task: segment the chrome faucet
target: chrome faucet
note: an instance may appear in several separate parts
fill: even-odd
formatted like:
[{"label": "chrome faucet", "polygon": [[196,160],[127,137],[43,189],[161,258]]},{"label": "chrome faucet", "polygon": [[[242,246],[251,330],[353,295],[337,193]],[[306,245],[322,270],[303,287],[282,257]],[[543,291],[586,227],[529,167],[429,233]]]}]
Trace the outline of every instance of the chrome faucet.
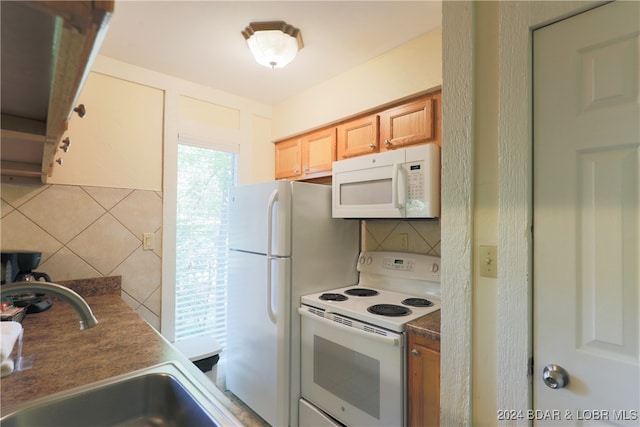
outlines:
[{"label": "chrome faucet", "polygon": [[0,288],[3,296],[14,295],[25,292],[37,292],[52,295],[68,302],[80,317],[80,330],[91,328],[97,325],[98,321],[92,312],[91,308],[83,298],[76,292],[66,287],[53,283],[42,281],[23,281],[2,285]]}]

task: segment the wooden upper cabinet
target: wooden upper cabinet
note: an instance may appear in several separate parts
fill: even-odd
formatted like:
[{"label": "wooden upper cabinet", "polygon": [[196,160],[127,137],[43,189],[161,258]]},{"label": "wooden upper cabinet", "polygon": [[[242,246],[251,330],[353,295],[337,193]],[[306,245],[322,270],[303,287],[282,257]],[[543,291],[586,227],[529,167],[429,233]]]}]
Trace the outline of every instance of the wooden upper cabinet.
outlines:
[{"label": "wooden upper cabinet", "polygon": [[305,178],[311,178],[330,175],[332,170],[332,162],[336,160],[336,127],[330,127],[328,128],[313,132],[302,136],[301,141],[302,167],[302,172]]},{"label": "wooden upper cabinet", "polygon": [[276,179],[284,179],[301,180],[331,177],[333,161],[385,151],[417,144],[436,143],[441,146],[441,90],[406,102],[397,106],[349,120],[276,143]]},{"label": "wooden upper cabinet", "polygon": [[416,144],[433,142],[440,144],[441,140],[440,119],[440,109],[441,91],[385,111],[380,113],[380,150],[385,151]]},{"label": "wooden upper cabinet", "polygon": [[336,127],[332,126],[276,143],[275,149],[276,157],[276,165],[275,178],[295,180],[320,178],[331,175],[332,163],[336,158]]},{"label": "wooden upper cabinet", "polygon": [[275,179],[294,179],[298,177],[302,174],[301,163],[301,138],[298,137],[276,143],[275,149]]},{"label": "wooden upper cabinet", "polygon": [[379,150],[379,119],[377,114],[373,114],[343,123],[338,126],[337,155],[337,160],[378,152]]}]

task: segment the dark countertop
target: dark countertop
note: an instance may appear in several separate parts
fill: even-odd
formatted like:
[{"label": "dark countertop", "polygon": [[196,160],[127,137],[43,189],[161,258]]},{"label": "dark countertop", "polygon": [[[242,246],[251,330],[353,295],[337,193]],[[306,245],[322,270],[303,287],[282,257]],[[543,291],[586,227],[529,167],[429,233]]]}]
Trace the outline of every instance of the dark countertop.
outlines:
[{"label": "dark countertop", "polygon": [[407,332],[417,334],[433,340],[440,341],[440,332],[441,314],[440,310],[435,311],[435,312],[428,314],[406,324],[406,328]]},{"label": "dark countertop", "polygon": [[78,316],[68,303],[54,300],[52,307],[44,312],[28,314],[22,322],[24,330],[22,357],[34,355],[33,365],[31,369],[12,373],[1,380],[0,389],[2,411],[11,406],[23,404],[27,401],[137,370],[168,361],[177,361],[204,384],[221,406],[236,416],[245,424],[244,417],[222,392],[180,352],[151,327],[120,298],[120,276],[86,281],[71,281],[58,283],[72,288],[86,299],[99,322],[93,329],[79,330]]}]

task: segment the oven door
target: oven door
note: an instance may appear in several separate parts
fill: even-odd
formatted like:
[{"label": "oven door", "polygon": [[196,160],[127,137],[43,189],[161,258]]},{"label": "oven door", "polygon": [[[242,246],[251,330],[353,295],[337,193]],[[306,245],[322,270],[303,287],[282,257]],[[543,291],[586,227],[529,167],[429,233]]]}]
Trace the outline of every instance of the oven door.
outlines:
[{"label": "oven door", "polygon": [[405,402],[404,335],[375,327],[344,317],[302,305],[299,311],[302,317],[302,345],[301,382],[302,396],[322,410],[348,426],[403,426],[405,418]]}]

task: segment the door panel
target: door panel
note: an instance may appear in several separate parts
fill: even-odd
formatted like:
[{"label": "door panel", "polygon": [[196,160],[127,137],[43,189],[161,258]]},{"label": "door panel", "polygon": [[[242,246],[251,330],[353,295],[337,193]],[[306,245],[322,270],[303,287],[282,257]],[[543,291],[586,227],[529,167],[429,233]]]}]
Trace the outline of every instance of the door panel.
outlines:
[{"label": "door panel", "polygon": [[[533,420],[541,425],[638,425],[640,378],[639,362],[640,250],[640,162],[639,53],[640,11],[638,2],[614,2],[543,28],[534,32],[534,271],[534,405],[536,409],[556,411],[548,420]],[[569,381],[565,388],[551,389],[542,379],[543,367],[555,363],[568,371]]]}]

